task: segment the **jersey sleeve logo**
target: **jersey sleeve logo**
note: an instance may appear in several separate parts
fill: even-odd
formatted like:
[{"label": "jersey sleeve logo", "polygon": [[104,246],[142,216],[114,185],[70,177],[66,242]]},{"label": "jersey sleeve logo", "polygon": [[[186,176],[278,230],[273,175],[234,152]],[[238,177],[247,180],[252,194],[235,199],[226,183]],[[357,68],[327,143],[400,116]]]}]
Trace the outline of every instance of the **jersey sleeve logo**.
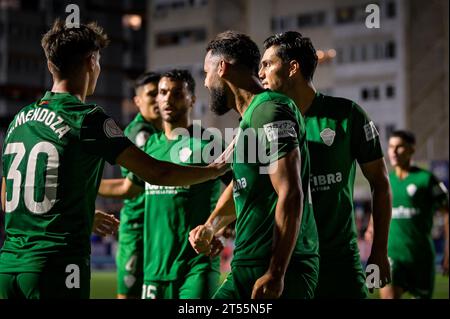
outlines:
[{"label": "jersey sleeve logo", "polygon": [[291,121],[287,120],[283,120],[285,121],[278,121],[270,123],[263,125],[263,128],[269,142],[271,142],[279,139],[288,137],[297,138],[297,134],[295,128],[295,123]]},{"label": "jersey sleeve logo", "polygon": [[112,138],[119,137],[123,137],[124,135],[122,130],[120,129],[112,118],[107,118],[109,119],[106,119],[103,126],[104,130],[105,133],[107,137]]},{"label": "jersey sleeve logo", "polygon": [[320,136],[325,144],[330,147],[333,143],[336,135],[335,131],[334,131],[329,128],[325,128],[320,134]]},{"label": "jersey sleeve logo", "polygon": [[365,125],[364,126],[364,130],[367,143],[368,142],[371,140],[375,139],[379,134],[377,129],[373,121],[370,121],[370,122]]}]

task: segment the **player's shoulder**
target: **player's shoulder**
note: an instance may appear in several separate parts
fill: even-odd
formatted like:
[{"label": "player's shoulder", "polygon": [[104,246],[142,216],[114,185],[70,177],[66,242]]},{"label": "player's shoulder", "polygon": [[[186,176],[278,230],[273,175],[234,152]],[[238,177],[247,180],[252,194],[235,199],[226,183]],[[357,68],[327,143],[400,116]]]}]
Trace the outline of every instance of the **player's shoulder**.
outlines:
[{"label": "player's shoulder", "polygon": [[266,91],[256,96],[254,100],[249,107],[249,110],[245,112],[244,117],[251,123],[260,123],[277,119],[290,118],[297,118],[301,117],[300,112],[296,106],[292,99],[283,94],[271,91]]},{"label": "player's shoulder", "polygon": [[327,95],[319,92],[316,94],[315,101],[316,103],[321,106],[319,109],[328,114],[335,117],[349,118],[355,113],[361,113],[365,114],[365,111],[354,101],[350,99],[344,97]]}]

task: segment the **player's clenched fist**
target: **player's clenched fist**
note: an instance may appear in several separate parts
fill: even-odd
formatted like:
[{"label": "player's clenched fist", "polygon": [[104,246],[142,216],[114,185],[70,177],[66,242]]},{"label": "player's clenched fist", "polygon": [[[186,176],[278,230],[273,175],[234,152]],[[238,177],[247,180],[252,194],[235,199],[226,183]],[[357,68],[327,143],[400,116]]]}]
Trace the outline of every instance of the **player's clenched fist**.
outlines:
[{"label": "player's clenched fist", "polygon": [[198,254],[204,254],[209,255],[211,252],[211,243],[214,236],[212,228],[206,225],[200,225],[195,228],[189,233],[189,241],[191,245]]}]

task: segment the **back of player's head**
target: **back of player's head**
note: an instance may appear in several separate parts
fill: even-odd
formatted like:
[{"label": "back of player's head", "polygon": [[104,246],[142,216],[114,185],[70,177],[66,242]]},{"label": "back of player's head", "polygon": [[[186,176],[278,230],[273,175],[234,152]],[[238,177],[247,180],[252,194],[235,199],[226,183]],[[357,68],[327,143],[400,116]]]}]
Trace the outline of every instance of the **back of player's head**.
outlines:
[{"label": "back of player's head", "polygon": [[211,41],[209,43],[206,49],[207,52],[211,51],[211,55],[222,55],[229,59],[231,63],[247,67],[256,75],[258,74],[259,65],[261,57],[258,47],[254,41],[252,41],[250,37],[242,33],[234,31],[227,31],[220,33]]},{"label": "back of player's head", "polygon": [[136,79],[134,83],[134,88],[136,93],[136,95],[139,88],[149,83],[156,83],[156,85],[157,85],[161,77],[161,74],[156,72],[149,71],[142,74]]},{"label": "back of player's head", "polygon": [[415,136],[411,131],[403,130],[395,130],[397,131],[393,131],[390,135],[390,138],[394,137],[398,137],[402,139],[405,142],[413,146],[416,144],[416,140]]},{"label": "back of player's head", "polygon": [[271,36],[264,41],[264,48],[267,49],[273,46],[278,46],[277,55],[285,62],[289,62],[293,60],[297,61],[300,66],[301,72],[306,81],[312,81],[318,61],[316,51],[310,39],[311,38],[303,37],[301,33],[293,31],[286,31],[288,32],[281,33]]},{"label": "back of player's head", "polygon": [[166,77],[172,80],[173,81],[181,81],[186,83],[187,84],[187,88],[190,94],[195,95],[195,82],[190,71],[182,69],[173,69],[163,73],[161,77]]},{"label": "back of player's head", "polygon": [[65,78],[80,68],[80,63],[90,54],[106,47],[109,42],[108,37],[101,27],[94,22],[86,24],[80,24],[79,27],[67,27],[62,20],[57,19],[51,28],[43,37],[41,41],[46,57],[57,69],[59,76]]}]

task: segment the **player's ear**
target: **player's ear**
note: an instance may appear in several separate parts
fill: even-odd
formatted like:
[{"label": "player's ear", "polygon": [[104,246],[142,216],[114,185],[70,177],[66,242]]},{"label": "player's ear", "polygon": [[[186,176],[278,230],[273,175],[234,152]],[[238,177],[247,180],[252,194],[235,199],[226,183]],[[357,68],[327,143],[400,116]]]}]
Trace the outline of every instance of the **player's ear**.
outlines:
[{"label": "player's ear", "polygon": [[218,63],[218,68],[217,68],[219,77],[222,77],[227,73],[228,69],[229,66],[225,60],[221,59]]},{"label": "player's ear", "polygon": [[87,64],[88,62],[89,71],[94,71],[97,61],[97,58],[95,53],[91,53],[88,57],[87,60],[88,58]]},{"label": "player's ear", "polygon": [[142,100],[141,101],[141,97],[137,95],[136,94],[133,98],[133,102],[134,102],[137,107],[138,105],[138,109],[140,105]]},{"label": "player's ear", "polygon": [[293,60],[289,62],[289,76],[291,77],[295,75],[300,74],[300,66],[298,62],[299,61]]}]

